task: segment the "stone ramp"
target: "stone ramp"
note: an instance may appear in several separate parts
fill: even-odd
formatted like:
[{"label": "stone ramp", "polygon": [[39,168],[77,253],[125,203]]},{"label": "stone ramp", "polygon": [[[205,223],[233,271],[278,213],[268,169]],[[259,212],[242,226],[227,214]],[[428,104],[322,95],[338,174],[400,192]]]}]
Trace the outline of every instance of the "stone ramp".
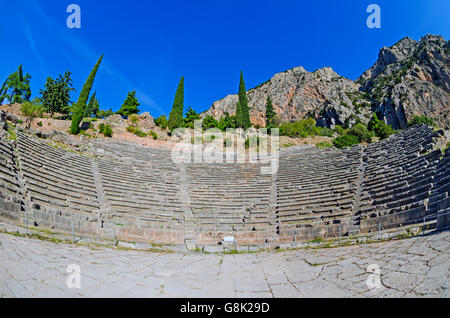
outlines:
[{"label": "stone ramp", "polygon": [[[189,254],[181,253],[164,254],[139,251],[127,251],[108,248],[92,248],[62,244],[58,244],[0,233],[0,297],[192,297],[223,298],[338,297],[374,297],[378,298],[395,297],[449,297],[450,249],[450,232],[446,231],[435,235],[417,237],[403,240],[328,249],[308,250],[304,249],[282,252],[224,255],[193,253]],[[81,289],[68,289],[66,283],[68,275],[67,268],[70,264],[79,265]],[[367,271],[369,265],[378,266],[381,285],[372,289],[366,284],[372,273]]]}]

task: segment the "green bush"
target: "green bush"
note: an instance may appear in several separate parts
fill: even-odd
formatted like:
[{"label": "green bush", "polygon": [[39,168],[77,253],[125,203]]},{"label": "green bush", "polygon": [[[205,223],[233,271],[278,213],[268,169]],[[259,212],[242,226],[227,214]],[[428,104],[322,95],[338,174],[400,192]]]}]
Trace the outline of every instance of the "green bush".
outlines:
[{"label": "green bush", "polygon": [[320,136],[323,136],[332,137],[335,131],[329,128],[323,127],[317,127],[317,131],[316,134]]},{"label": "green bush", "polygon": [[99,131],[106,137],[112,137],[113,133],[112,128],[108,125],[103,124],[105,123],[101,123],[99,126]]},{"label": "green bush", "polygon": [[333,146],[331,143],[327,142],[319,142],[321,143],[317,143],[316,146],[316,147],[321,149],[325,148],[329,148]]},{"label": "green bush", "polygon": [[348,147],[350,147],[359,143],[358,137],[357,137],[353,135],[345,134],[347,135],[340,136],[334,139],[333,141],[333,145],[338,148],[341,149]]},{"label": "green bush", "polygon": [[376,114],[374,114],[368,124],[368,130],[374,132],[374,134],[382,140],[387,138],[391,135],[395,133],[395,132],[390,125],[388,125],[383,121],[379,120]]},{"label": "green bush", "polygon": [[163,115],[155,119],[154,120],[155,125],[163,129],[166,129],[168,126],[168,121],[165,115]]},{"label": "green bush", "polygon": [[134,134],[136,130],[136,127],[132,126],[128,126],[126,129],[128,133],[129,132]]},{"label": "green bush", "polygon": [[27,101],[23,102],[21,106],[21,111],[22,115],[28,117],[30,121],[35,118],[43,117],[42,116],[44,111],[42,106],[40,105],[38,100],[34,100],[33,102]]},{"label": "green bush", "polygon": [[134,133],[136,136],[143,138],[143,137],[147,137],[147,134],[139,129],[136,129]]},{"label": "green bush", "polygon": [[279,128],[280,135],[285,136],[307,138],[305,137],[317,135],[319,132],[315,124],[315,120],[312,118],[307,118],[309,119],[304,119],[298,122],[286,123],[281,124]]},{"label": "green bush", "polygon": [[148,135],[144,132],[140,130],[140,128],[132,126],[128,126],[126,130],[127,130],[127,132],[133,133],[135,135],[139,137],[143,137],[142,138],[147,136]]},{"label": "green bush", "polygon": [[340,135],[342,135],[346,134],[346,130],[340,125],[336,125],[334,129],[334,131]]},{"label": "green bush", "polygon": [[425,124],[429,126],[434,126],[434,122],[432,118],[427,117],[426,115],[418,116],[419,115],[414,115],[412,119],[409,122],[408,120],[407,126],[408,128],[413,126],[416,125]]},{"label": "green bush", "polygon": [[357,137],[359,142],[365,142],[370,143],[372,140],[372,135],[368,130],[366,127],[361,124],[358,124],[354,126],[348,131],[348,135],[354,136]]},{"label": "green bush", "polygon": [[217,128],[219,124],[217,120],[213,117],[212,116],[208,116],[204,118],[202,124],[202,128],[205,130],[212,128]]},{"label": "green bush", "polygon": [[155,132],[151,130],[150,132],[149,132],[154,140],[157,140],[158,138],[158,134]]}]

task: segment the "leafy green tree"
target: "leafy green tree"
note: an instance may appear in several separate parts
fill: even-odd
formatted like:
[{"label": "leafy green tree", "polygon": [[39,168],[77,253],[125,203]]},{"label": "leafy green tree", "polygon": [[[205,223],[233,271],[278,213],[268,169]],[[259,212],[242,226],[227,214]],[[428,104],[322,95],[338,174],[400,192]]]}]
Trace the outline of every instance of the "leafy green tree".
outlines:
[{"label": "leafy green tree", "polygon": [[236,128],[236,115],[230,116],[228,112],[225,112],[224,116],[222,116],[218,124],[218,128],[223,131],[225,131],[229,128],[232,129]]},{"label": "leafy green tree", "polygon": [[172,109],[169,115],[169,117],[168,126],[171,131],[182,126],[183,122],[183,118],[184,98],[184,77],[181,77],[175,96],[175,98]]},{"label": "leafy green tree", "polygon": [[212,128],[217,128],[218,126],[218,121],[212,116],[208,116],[204,118],[202,124],[202,128],[205,130]]},{"label": "leafy green tree", "polygon": [[193,129],[195,120],[200,120],[201,118],[199,114],[189,106],[184,119],[183,127]]},{"label": "leafy green tree", "polygon": [[42,105],[45,111],[51,114],[51,117],[53,117],[54,113],[68,114],[70,111],[69,103],[70,105],[70,92],[75,90],[72,86],[72,81],[70,77],[71,73],[67,70],[64,75],[60,74],[58,78],[55,80],[48,76],[45,86],[44,84],[45,89],[40,89],[41,99]]},{"label": "leafy green tree", "polygon": [[141,110],[137,109],[140,104],[137,99],[135,95],[136,95],[136,91],[134,89],[133,91],[128,93],[127,97],[123,103],[119,111],[116,112],[116,114],[119,114],[123,117],[127,117],[132,114],[136,114]]},{"label": "leafy green tree", "polygon": [[97,115],[98,118],[105,118],[114,114],[111,108],[110,109],[105,111],[106,110],[100,110]]},{"label": "leafy green tree", "polygon": [[29,74],[24,75],[22,65],[18,66],[18,70],[8,76],[2,87],[0,91],[0,106],[6,98],[10,104],[15,103],[22,103],[30,100],[31,94],[30,83],[31,75]]},{"label": "leafy green tree", "polygon": [[99,59],[95,65],[83,87],[78,100],[73,110],[72,122],[70,129],[71,134],[79,134],[79,126],[83,118],[85,112],[86,104],[88,100],[94,81],[97,72],[101,62],[103,58],[103,54]]},{"label": "leafy green tree", "polygon": [[155,119],[154,118],[155,125],[163,129],[166,129],[168,126],[168,121],[166,115],[162,115]]},{"label": "leafy green tree", "polygon": [[274,128],[276,127],[275,122],[275,116],[276,114],[270,96],[267,96],[266,103],[266,112],[265,117],[266,115],[266,128],[269,129]]},{"label": "leafy green tree", "polygon": [[247,129],[251,127],[252,125],[250,120],[248,104],[247,97],[244,80],[243,76],[243,72],[241,71],[239,88],[238,97],[238,101],[236,111],[236,127],[239,128]]}]

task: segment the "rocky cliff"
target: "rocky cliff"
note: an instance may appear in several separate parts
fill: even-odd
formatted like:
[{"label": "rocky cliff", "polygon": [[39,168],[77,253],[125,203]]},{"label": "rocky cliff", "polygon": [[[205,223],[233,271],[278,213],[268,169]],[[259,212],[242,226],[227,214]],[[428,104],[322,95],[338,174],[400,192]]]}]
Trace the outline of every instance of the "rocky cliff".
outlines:
[{"label": "rocky cliff", "polygon": [[[406,37],[389,48],[385,47],[380,50],[379,57],[375,64],[355,81],[342,77],[328,67],[311,72],[299,67],[274,75],[270,80],[248,91],[248,98],[251,120],[254,125],[265,126],[265,103],[267,96],[271,97],[276,112],[282,121],[295,121],[313,115],[320,125],[331,127],[337,124],[344,125],[351,125],[359,121],[367,122],[374,112],[395,128],[404,128],[407,121],[414,115],[426,115],[433,118],[442,127],[450,127],[449,102],[450,73],[449,66],[449,43],[439,36],[426,35],[418,42]],[[237,95],[229,95],[213,104],[202,116],[212,115],[218,119],[227,111],[231,116],[236,111]]]}]

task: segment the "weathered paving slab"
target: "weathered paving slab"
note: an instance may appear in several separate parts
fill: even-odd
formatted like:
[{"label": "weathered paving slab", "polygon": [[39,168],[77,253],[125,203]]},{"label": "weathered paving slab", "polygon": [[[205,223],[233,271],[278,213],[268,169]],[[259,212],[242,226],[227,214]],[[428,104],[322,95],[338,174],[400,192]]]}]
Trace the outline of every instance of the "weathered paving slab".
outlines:
[{"label": "weathered paving slab", "polygon": [[[450,257],[450,231],[437,234],[395,241],[327,249],[303,249],[279,252],[268,252],[244,254],[156,253],[128,250],[59,244],[0,233],[0,297],[449,297]],[[67,267],[72,264],[80,266],[80,288],[67,288],[66,281],[68,276]],[[370,288],[367,282],[371,275],[381,278],[379,288]],[[369,265],[379,266],[379,275],[366,271]]]}]

